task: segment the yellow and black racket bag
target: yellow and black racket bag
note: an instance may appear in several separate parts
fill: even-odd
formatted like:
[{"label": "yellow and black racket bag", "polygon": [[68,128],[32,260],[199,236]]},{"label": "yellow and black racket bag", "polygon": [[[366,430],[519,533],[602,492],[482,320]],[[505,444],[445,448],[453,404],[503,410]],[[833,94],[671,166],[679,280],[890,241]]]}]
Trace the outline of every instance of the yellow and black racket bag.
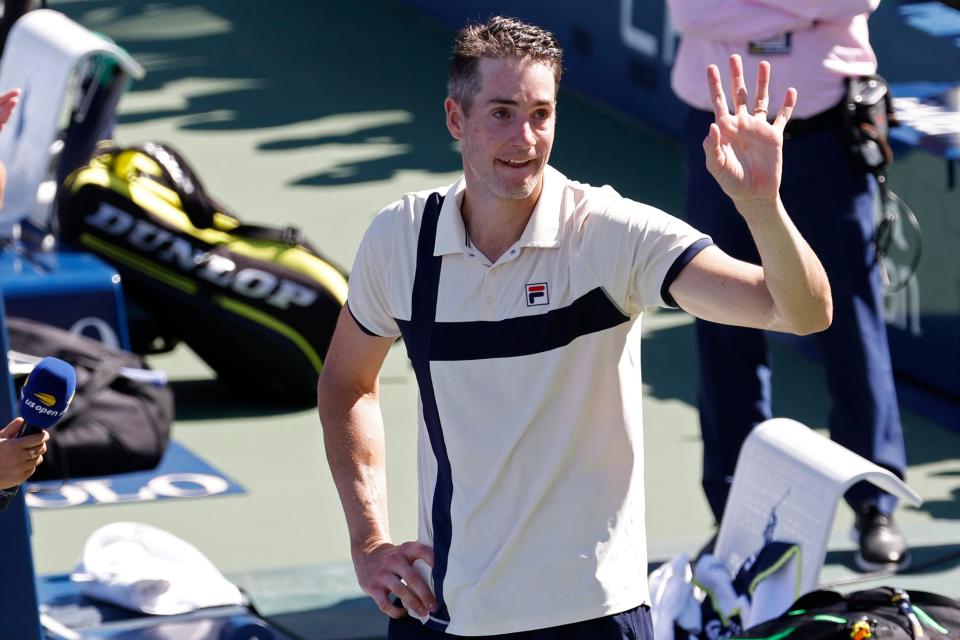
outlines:
[{"label": "yellow and black racket bag", "polygon": [[277,228],[244,224],[205,193],[192,168],[170,146],[150,143],[128,148],[101,147],[89,162],[66,178],[59,200],[58,215],[62,240],[96,254],[119,270],[128,307],[134,351],[145,352],[157,336],[186,342],[217,374],[218,378],[253,402],[314,403],[316,380],[347,292],[347,274],[308,244],[295,227]]}]

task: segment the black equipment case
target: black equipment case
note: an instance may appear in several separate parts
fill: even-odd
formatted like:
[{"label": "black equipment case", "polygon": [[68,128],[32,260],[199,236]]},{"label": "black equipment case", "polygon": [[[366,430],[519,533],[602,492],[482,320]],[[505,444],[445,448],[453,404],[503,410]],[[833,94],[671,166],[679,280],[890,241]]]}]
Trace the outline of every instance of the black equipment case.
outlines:
[{"label": "black equipment case", "polygon": [[[28,364],[31,359],[51,355],[72,364],[77,374],[77,386],[73,401],[65,417],[50,429],[53,436],[48,443],[48,452],[31,479],[36,480],[79,478],[153,469],[158,465],[168,444],[174,416],[173,393],[162,376],[149,369],[142,357],[104,344],[96,340],[36,321],[8,316],[6,322],[11,352],[8,356],[14,364]],[[17,387],[26,380],[24,375]]]},{"label": "black equipment case", "polygon": [[921,638],[948,640],[960,640],[960,606],[954,599],[932,593],[889,587],[881,587],[845,595],[829,590],[814,591],[799,598],[784,615],[751,628],[734,637],[755,640],[904,640],[917,640]]},{"label": "black equipment case", "polygon": [[60,195],[59,214],[62,238],[95,253],[115,267],[121,275],[125,297],[146,311],[154,326],[146,333],[134,322],[130,327],[134,351],[146,352],[156,335],[182,339],[229,385],[255,402],[314,403],[317,378],[347,291],[346,274],[305,241],[295,227],[277,228],[244,224],[206,194],[191,167],[170,146],[150,143],[128,148],[103,147],[94,155],[89,163],[69,176]]}]

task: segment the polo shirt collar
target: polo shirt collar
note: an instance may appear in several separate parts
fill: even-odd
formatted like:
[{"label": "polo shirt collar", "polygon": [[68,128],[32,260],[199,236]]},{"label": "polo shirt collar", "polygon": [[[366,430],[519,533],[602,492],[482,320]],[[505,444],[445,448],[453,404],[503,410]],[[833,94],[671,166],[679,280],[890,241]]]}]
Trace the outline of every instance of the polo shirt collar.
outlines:
[{"label": "polo shirt collar", "polygon": [[[544,186],[535,208],[517,246],[546,248],[559,246],[562,197],[566,179],[560,172],[547,165],[544,170]],[[459,180],[449,187],[442,206],[438,222],[434,252],[435,256],[465,252],[467,236],[460,209],[464,190],[466,186],[465,177],[461,176]]]},{"label": "polo shirt collar", "polygon": [[465,252],[466,246],[466,232],[460,210],[465,184],[465,177],[461,176],[459,180],[449,187],[443,202],[438,221],[434,251],[434,256]]},{"label": "polo shirt collar", "polygon": [[566,182],[566,178],[558,171],[547,165],[544,170],[544,180],[543,189],[529,221],[518,243],[519,247],[534,247],[543,248],[558,247],[560,240],[560,226],[562,197]]}]

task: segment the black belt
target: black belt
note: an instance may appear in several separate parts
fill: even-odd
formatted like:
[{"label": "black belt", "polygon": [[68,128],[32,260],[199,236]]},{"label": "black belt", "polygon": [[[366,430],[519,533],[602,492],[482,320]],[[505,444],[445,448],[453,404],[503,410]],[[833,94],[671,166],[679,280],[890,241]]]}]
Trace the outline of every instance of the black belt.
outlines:
[{"label": "black belt", "polygon": [[843,110],[844,102],[840,102],[832,108],[804,119],[792,119],[787,122],[784,131],[784,138],[793,138],[825,130],[843,127],[845,123],[844,122]]}]

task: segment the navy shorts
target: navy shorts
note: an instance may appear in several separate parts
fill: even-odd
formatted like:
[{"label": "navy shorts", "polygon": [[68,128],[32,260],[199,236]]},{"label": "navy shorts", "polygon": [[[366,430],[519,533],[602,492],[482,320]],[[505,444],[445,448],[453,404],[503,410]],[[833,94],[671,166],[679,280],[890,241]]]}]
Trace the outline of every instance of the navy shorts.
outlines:
[{"label": "navy shorts", "polygon": [[[604,617],[550,628],[491,636],[470,636],[471,640],[490,637],[508,640],[654,640],[650,609],[646,604],[624,612]],[[408,616],[401,619],[393,619],[389,620],[388,640],[439,640],[463,637],[429,629],[414,618]]]}]

